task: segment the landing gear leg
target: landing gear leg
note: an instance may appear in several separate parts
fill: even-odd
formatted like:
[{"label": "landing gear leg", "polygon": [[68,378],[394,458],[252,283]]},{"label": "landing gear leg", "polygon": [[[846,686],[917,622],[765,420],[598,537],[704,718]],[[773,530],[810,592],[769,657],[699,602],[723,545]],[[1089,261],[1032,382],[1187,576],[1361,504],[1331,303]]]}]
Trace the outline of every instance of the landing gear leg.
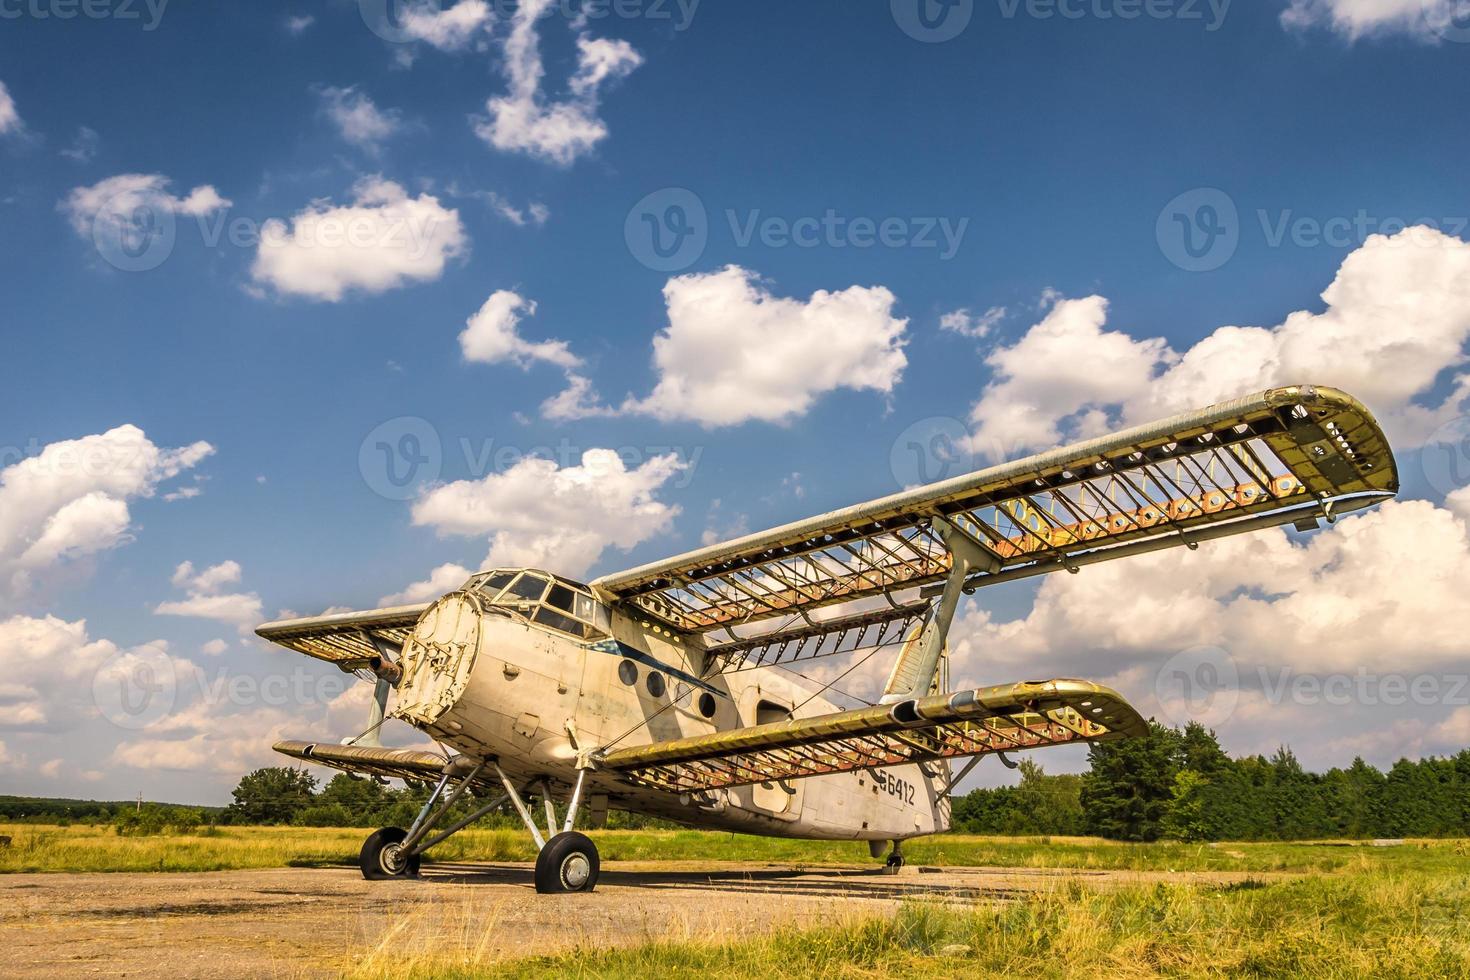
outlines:
[{"label": "landing gear leg", "polygon": [[892,849],[885,864],[885,872],[891,874],[896,874],[906,865],[906,860],[901,851],[901,846],[902,842],[895,839],[892,843]]},{"label": "landing gear leg", "polygon": [[548,833],[555,833],[549,840],[544,839],[528,808],[505,773],[496,764],[495,769],[513,805],[538,847],[535,875],[536,891],[545,894],[593,891],[599,876],[600,862],[595,844],[584,835],[574,830],[575,820],[580,803],[587,769],[580,769],[560,834],[555,832],[552,804],[547,796]]},{"label": "landing gear leg", "polygon": [[417,877],[420,869],[420,855],[404,850],[403,844],[409,833],[399,827],[382,828],[369,836],[362,846],[359,857],[359,865],[364,878],[368,880],[384,880]]}]

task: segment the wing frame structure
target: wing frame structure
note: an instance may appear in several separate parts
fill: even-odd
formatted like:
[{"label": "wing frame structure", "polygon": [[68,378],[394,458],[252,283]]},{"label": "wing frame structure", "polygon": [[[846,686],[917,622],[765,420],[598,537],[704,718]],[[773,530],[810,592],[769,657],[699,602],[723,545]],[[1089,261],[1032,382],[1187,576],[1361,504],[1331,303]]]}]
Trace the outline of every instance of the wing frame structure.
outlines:
[{"label": "wing frame structure", "polygon": [[451,760],[431,752],[411,749],[344,745],[293,740],[275,742],[273,750],[290,758],[322,765],[352,774],[421,781],[437,779],[443,775]]},{"label": "wing frame structure", "polygon": [[881,705],[608,751],[596,759],[599,768],[618,772],[630,782],[671,792],[700,793],[737,786],[810,777],[914,763],[1133,737],[1147,733],[1147,723],[1116,691],[1079,679],[1027,682],[931,696],[890,705]]},{"label": "wing frame structure", "polygon": [[381,644],[386,644],[390,650],[400,649],[430,603],[419,604],[280,621],[262,625],[255,630],[257,635],[275,644],[335,665],[348,672],[370,667],[382,654]]},{"label": "wing frame structure", "polygon": [[1099,561],[1278,525],[1315,523],[1390,498],[1398,492],[1397,466],[1387,439],[1370,411],[1355,398],[1335,388],[1298,385],[1274,389],[1004,464],[597,579],[593,589],[683,633],[699,633],[732,628],[781,616],[805,616],[813,609],[934,585],[947,577],[953,562],[936,520],[957,528],[985,553],[990,565],[966,579],[967,590],[1021,577],[1077,568]]}]

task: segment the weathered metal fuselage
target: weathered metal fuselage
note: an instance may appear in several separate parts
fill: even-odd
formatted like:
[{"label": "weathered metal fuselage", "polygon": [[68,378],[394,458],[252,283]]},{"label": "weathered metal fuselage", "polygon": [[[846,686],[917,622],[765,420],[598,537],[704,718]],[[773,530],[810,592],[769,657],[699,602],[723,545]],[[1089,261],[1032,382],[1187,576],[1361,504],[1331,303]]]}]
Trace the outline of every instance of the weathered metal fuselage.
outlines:
[{"label": "weathered metal fuselage", "polygon": [[[424,614],[402,654],[403,675],[392,714],[472,759],[494,758],[520,784],[544,778],[561,794],[576,780],[578,748],[628,747],[740,728],[789,716],[812,717],[840,710],[790,673],[768,667],[714,675],[705,680],[704,650],[662,628],[613,610],[610,639],[584,642],[532,625],[508,610],[487,606],[476,592],[456,592],[442,598]],[[702,827],[798,838],[888,840],[931,834],[949,828],[949,802],[942,794],[948,771],[937,763],[932,778],[916,765],[735,787],[697,798],[634,785],[611,771],[590,771],[584,791],[595,811],[605,798],[613,806]]]}]

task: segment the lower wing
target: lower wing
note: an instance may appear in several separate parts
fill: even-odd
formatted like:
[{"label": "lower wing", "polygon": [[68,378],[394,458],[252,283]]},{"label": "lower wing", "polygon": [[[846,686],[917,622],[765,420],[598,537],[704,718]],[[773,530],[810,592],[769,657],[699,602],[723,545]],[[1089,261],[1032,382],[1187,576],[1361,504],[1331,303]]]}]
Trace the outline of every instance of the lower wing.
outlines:
[{"label": "lower wing", "polygon": [[927,761],[1106,740],[1145,734],[1148,724],[1119,694],[1105,687],[1079,680],[1052,680],[978,689],[662,742],[604,753],[596,760],[601,768],[620,772],[635,783],[675,792],[694,792]]}]

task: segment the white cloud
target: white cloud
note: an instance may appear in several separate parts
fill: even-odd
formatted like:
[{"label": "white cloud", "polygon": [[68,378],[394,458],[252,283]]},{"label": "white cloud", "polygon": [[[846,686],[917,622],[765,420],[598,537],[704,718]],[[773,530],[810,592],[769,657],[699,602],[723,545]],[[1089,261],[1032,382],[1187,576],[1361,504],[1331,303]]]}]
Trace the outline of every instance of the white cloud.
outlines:
[{"label": "white cloud", "polygon": [[434,600],[461,587],[475,573],[459,564],[448,563],[435,568],[426,580],[413,583],[400,592],[382,597],[379,601],[380,607],[389,607],[401,605],[410,605]]},{"label": "white cloud", "polygon": [[413,523],[433,527],[442,535],[488,536],[490,548],[483,567],[535,566],[574,576],[587,572],[609,547],[626,550],[669,530],[680,508],[657,500],[654,494],[685,467],[674,455],[658,456],[629,471],[616,450],[588,449],[579,465],[559,468],[553,460],[528,457],[504,472],[492,473],[477,481],[460,481],[427,491],[413,507]]},{"label": "white cloud", "polygon": [[1000,306],[996,306],[979,315],[975,315],[968,309],[964,308],[944,314],[940,320],[941,329],[974,339],[985,338],[1007,315],[1007,308]]},{"label": "white cloud", "polygon": [[370,97],[355,87],[324,87],[317,90],[322,111],[337,129],[343,139],[369,151],[376,151],[380,145],[403,128],[398,110],[385,111],[379,108]]},{"label": "white cloud", "polygon": [[568,97],[562,100],[548,98],[542,90],[545,72],[540,52],[536,22],[555,4],[555,0],[523,0],[516,9],[508,36],[503,40],[503,70],[509,86],[508,94],[488,100],[487,117],[476,122],[475,132],[490,145],[502,151],[522,152],[565,166],[591,151],[609,134],[606,125],[598,115],[602,86],[626,76],[641,64],[643,59],[626,41],[592,38],[577,26],[578,68],[570,81]]},{"label": "white cloud", "polygon": [[59,152],[62,156],[81,164],[89,163],[97,154],[100,143],[99,133],[87,126],[80,126],[71,145]]},{"label": "white cloud", "polygon": [[1293,0],[1281,16],[1282,25],[1292,29],[1326,28],[1351,41],[1372,37],[1402,34],[1423,41],[1435,41],[1445,36],[1470,10],[1464,0]]},{"label": "white cloud", "polygon": [[293,36],[299,36],[315,24],[315,17],[311,15],[299,15],[297,16],[288,16],[283,23],[285,30]]},{"label": "white cloud", "polygon": [[585,376],[569,371],[566,376],[567,385],[561,392],[545,400],[540,407],[541,417],[554,421],[572,421],[590,418],[613,417],[619,414],[618,410],[602,403],[590,380]]},{"label": "white cloud", "polygon": [[96,237],[98,224],[106,223],[118,232],[133,225],[139,212],[200,218],[231,206],[232,202],[220,195],[212,185],[198,185],[185,198],[176,197],[168,190],[172,180],[161,174],[123,174],[107,178],[91,186],[74,188],[60,206],[69,217],[73,228],[82,237]]},{"label": "white cloud", "polygon": [[670,323],[654,340],[654,362],[660,376],[654,391],[642,401],[630,400],[623,408],[668,420],[692,420],[709,427],[733,425],[752,420],[783,422],[805,413],[820,395],[840,389],[869,390],[890,394],[908,363],[902,349],[908,320],[893,317],[894,295],[884,287],[852,287],[838,292],[818,291],[807,301],[774,296],[755,274],[734,265],[720,271],[672,278],[663,289]]},{"label": "white cloud", "polygon": [[1381,671],[1418,671],[1464,663],[1470,655],[1470,637],[1462,627],[1470,613],[1470,535],[1464,520],[1425,501],[1392,501],[1373,511],[1352,516],[1298,544],[1280,529],[1203,544],[1198,552],[1179,549],[1093,566],[1076,575],[1051,576],[1042,583],[1030,613],[1021,619],[998,623],[984,610],[966,612],[955,632],[957,661],[969,655],[1019,668],[1041,659],[1068,670],[1116,671],[1140,664],[1157,664],[1178,651],[1199,646],[1222,647],[1241,665],[1289,665],[1299,670],[1342,671],[1364,667]]},{"label": "white cloud", "polygon": [[494,212],[518,227],[524,227],[529,224],[544,225],[550,216],[550,211],[544,203],[532,202],[524,209],[516,207],[498,193],[491,191],[484,193],[483,198]]},{"label": "white cloud", "polygon": [[220,656],[228,650],[229,646],[228,642],[222,639],[214,639],[207,642],[201,646],[201,652],[207,656],[214,657]]},{"label": "white cloud", "polygon": [[404,8],[399,17],[399,27],[409,40],[421,41],[442,51],[463,51],[474,40],[493,26],[495,19],[491,6],[484,0],[461,0],[451,8],[443,9],[436,3],[425,1]]},{"label": "white cloud", "polygon": [[1142,422],[1289,382],[1340,386],[1365,401],[1397,441],[1412,443],[1461,412],[1470,391],[1470,375],[1462,374],[1439,404],[1423,404],[1448,370],[1464,366],[1470,331],[1470,244],[1428,228],[1414,227],[1393,236],[1374,235],[1345,259],[1333,283],[1321,294],[1326,307],[1321,313],[1298,311],[1271,328],[1225,326],[1180,355],[1159,338],[1138,340],[1124,332],[1105,329],[1108,302],[1099,296],[1063,301],[1014,345],[997,349],[986,360],[996,373],[972,410],[976,450],[991,456],[1093,435],[1120,424]]},{"label": "white cloud", "polygon": [[543,362],[570,370],[582,363],[570,350],[566,342],[558,340],[531,342],[524,339],[517,330],[523,316],[535,316],[537,304],[509,290],[500,290],[491,295],[476,314],[467,320],[465,330],[458,336],[465,361],[493,364],[509,362],[526,369],[535,362]]},{"label": "white cloud", "polygon": [[96,710],[92,702],[93,674],[120,651],[111,641],[91,639],[84,620],[69,622],[53,616],[42,618],[16,616],[0,621],[0,649],[5,649],[6,669],[0,684],[0,727],[13,729],[56,730],[74,727]]},{"label": "white cloud", "polygon": [[0,80],[0,135],[22,132],[23,124],[12,96],[4,82]]},{"label": "white cloud", "polygon": [[241,566],[231,559],[219,564],[197,571],[190,560],[178,565],[171,579],[172,585],[191,592],[203,594],[217,594],[225,585],[238,584],[241,579]]},{"label": "white cloud", "polygon": [[161,615],[209,619],[234,625],[244,634],[262,621],[262,602],[256,593],[226,593],[222,591],[226,586],[238,585],[241,579],[241,568],[236,561],[228,561],[197,571],[191,562],[185,561],[176,568],[171,580],[173,585],[187,592],[187,599],[162,602],[154,608],[155,614]]},{"label": "white cloud", "polygon": [[192,468],[215,451],[204,441],[177,450],[156,447],[137,426],[123,425],[102,434],[48,444],[38,453],[0,470],[0,598],[26,593],[34,575],[62,563],[106,551],[127,541],[131,525],[129,501],[154,496],[159,485]]},{"label": "white cloud", "polygon": [[376,177],[362,179],[354,188],[352,205],[337,205],[319,199],[289,220],[271,219],[262,227],[262,238],[252,270],[254,281],[270,286],[278,293],[337,303],[352,290],[374,295],[415,282],[430,282],[441,278],[448,262],[467,253],[468,239],[457,210],[444,208],[436,197],[425,193],[413,199],[395,182]]}]

